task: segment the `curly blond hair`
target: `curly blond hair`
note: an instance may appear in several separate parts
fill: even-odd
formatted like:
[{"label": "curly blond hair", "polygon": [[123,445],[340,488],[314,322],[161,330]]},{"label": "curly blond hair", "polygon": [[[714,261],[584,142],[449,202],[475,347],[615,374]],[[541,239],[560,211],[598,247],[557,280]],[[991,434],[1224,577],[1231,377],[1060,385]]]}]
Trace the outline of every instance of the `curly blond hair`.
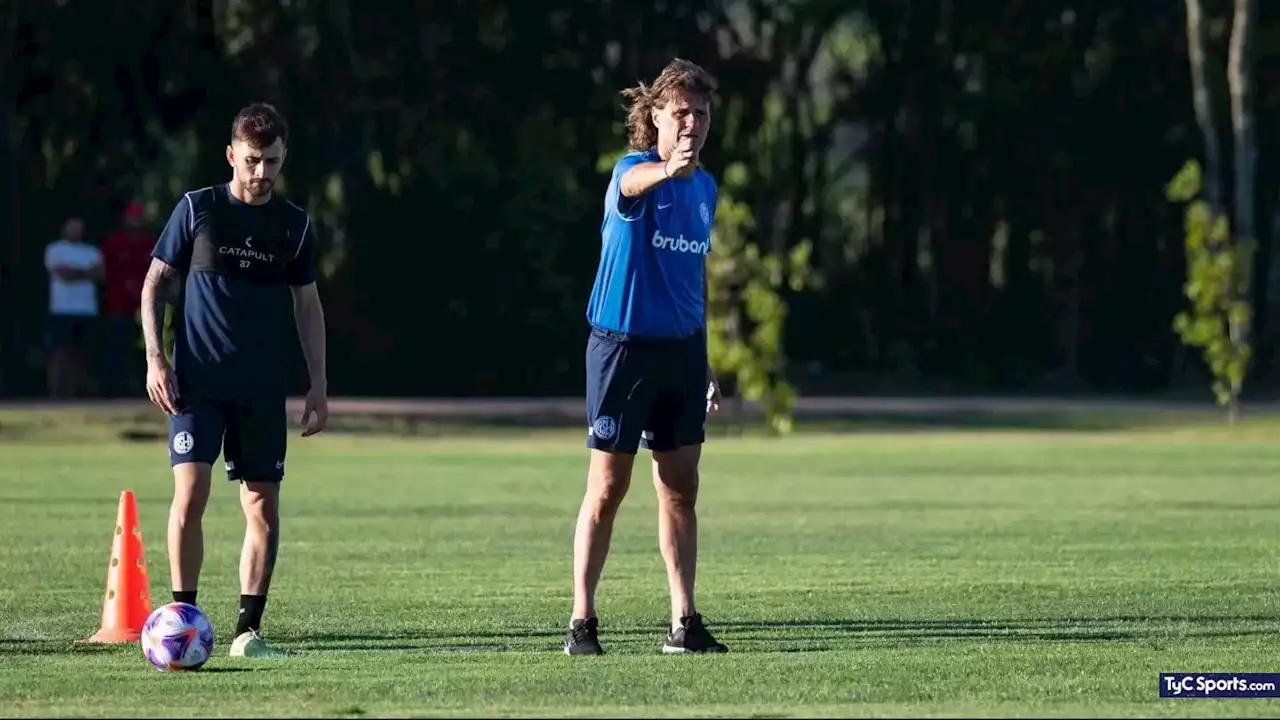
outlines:
[{"label": "curly blond hair", "polygon": [[682,91],[701,96],[709,101],[716,88],[715,80],[703,68],[687,60],[675,57],[662,71],[650,86],[641,82],[635,87],[626,89],[621,93],[628,101],[627,125],[629,145],[635,151],[645,151],[657,145],[657,129],[652,121],[651,114],[654,108],[662,106],[675,92]]}]

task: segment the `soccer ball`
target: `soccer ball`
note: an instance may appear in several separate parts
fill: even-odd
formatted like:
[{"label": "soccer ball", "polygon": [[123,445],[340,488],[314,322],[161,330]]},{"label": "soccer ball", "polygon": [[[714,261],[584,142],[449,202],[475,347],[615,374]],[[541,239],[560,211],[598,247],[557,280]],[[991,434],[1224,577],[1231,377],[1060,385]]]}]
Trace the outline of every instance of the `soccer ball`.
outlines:
[{"label": "soccer ball", "polygon": [[214,631],[212,625],[200,609],[191,604],[176,602],[157,607],[143,624],[141,642],[146,660],[159,671],[195,670],[203,666],[212,653],[214,645]]}]

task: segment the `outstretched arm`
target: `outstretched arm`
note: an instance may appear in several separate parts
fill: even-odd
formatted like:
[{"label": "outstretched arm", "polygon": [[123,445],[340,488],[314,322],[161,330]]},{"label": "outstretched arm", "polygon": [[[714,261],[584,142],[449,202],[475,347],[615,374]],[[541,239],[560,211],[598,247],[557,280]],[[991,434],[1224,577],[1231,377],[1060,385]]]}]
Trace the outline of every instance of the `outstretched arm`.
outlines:
[{"label": "outstretched arm", "polygon": [[619,189],[623,197],[633,199],[645,195],[670,177],[666,168],[666,162],[652,162],[638,163],[626,171],[619,180]]}]

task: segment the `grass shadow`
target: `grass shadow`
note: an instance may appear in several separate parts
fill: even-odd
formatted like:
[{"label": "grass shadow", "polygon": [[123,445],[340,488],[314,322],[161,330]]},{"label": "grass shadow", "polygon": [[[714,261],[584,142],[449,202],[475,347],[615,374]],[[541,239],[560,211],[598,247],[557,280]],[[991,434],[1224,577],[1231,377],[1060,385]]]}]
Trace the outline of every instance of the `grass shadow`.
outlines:
[{"label": "grass shadow", "polygon": [[1015,643],[1038,642],[1082,643],[1099,642],[1160,642],[1181,637],[1241,638],[1275,634],[1275,627],[1250,627],[1259,623],[1274,624],[1278,618],[1267,616],[1226,616],[1118,615],[1114,616],[1006,619],[866,619],[862,620],[844,619],[729,621],[713,623],[726,637],[737,636],[744,640],[763,641],[776,639],[792,645],[797,643],[827,645],[834,642],[933,642],[947,640]]},{"label": "grass shadow", "polygon": [[99,646],[76,645],[70,642],[27,641],[0,640],[0,658],[9,657],[58,655],[77,654],[103,654],[107,650]]},{"label": "grass shadow", "polygon": [[[565,630],[557,628],[542,629],[522,628],[503,629],[497,626],[492,630],[439,631],[429,630],[404,632],[318,633],[281,638],[299,651],[308,653],[329,651],[368,652],[403,650],[438,653],[496,652],[544,652],[561,650]],[[602,629],[600,633],[624,642],[644,640],[660,641],[665,631],[660,624],[650,628],[629,627]]]},{"label": "grass shadow", "polygon": [[4,638],[0,638],[0,657],[25,656],[78,655],[108,655],[136,651],[138,646],[134,643],[106,643],[88,642],[84,640]]},{"label": "grass shadow", "polygon": [[[136,654],[140,662],[144,662],[138,643],[91,643],[78,640],[55,640],[0,638],[0,657],[75,656],[97,655],[102,656]],[[229,673],[252,672],[268,669],[263,667],[225,667],[218,665],[207,665],[191,672],[208,673]]]},{"label": "grass shadow", "polygon": [[719,627],[785,629],[799,628],[890,629],[900,627],[936,627],[940,628],[987,627],[1005,628],[1110,624],[1207,624],[1280,622],[1280,615],[1133,615],[1081,616],[1052,618],[1044,617],[989,619],[801,619],[744,621],[727,620],[714,623]]},{"label": "grass shadow", "polygon": [[[803,619],[711,622],[712,630],[731,647],[738,642],[762,652],[822,652],[849,645],[873,645],[946,642],[1051,643],[1161,643],[1180,638],[1242,638],[1275,634],[1277,618],[1266,616],[1231,616],[1119,615],[1115,616],[999,619]],[[490,630],[335,633],[316,633],[288,639],[302,652],[346,651],[355,652],[408,651],[435,652],[558,652],[563,632],[555,628],[541,629],[496,627]],[[662,638],[662,626],[646,627],[601,627],[601,640],[612,639],[625,649]]]}]

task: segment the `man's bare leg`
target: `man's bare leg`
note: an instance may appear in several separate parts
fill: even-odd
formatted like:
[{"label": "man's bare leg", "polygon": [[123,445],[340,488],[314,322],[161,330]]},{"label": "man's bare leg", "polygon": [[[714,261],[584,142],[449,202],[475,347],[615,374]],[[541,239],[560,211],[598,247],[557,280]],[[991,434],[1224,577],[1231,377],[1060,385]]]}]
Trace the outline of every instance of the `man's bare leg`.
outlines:
[{"label": "man's bare leg", "polygon": [[608,555],[615,517],[628,490],[636,454],[591,450],[587,487],[576,525],[574,551],[574,599],[572,619],[596,617],[595,594]]},{"label": "man's bare leg", "polygon": [[240,499],[246,522],[246,528],[240,564],[241,598],[235,635],[239,637],[246,633],[258,633],[261,629],[262,619],[278,553],[280,531],[279,512],[279,481],[242,482],[240,486]]},{"label": "man's bare leg", "polygon": [[596,616],[595,595],[609,551],[614,524],[620,506],[628,490],[635,459],[635,453],[611,452],[591,449],[587,488],[580,510],[575,531],[573,576],[574,584],[574,600],[569,633],[566,637],[565,652],[570,655],[602,653],[596,633],[598,621]]},{"label": "man's bare leg", "polygon": [[169,517],[167,539],[172,591],[175,601],[195,604],[199,578],[203,560],[203,540],[202,519],[209,497],[211,481],[211,464],[191,462],[173,466],[174,482],[174,494]]},{"label": "man's bare leg", "polygon": [[658,535],[659,547],[666,566],[671,600],[671,630],[679,629],[681,619],[696,613],[694,591],[697,557],[697,518],[695,509],[699,484],[698,465],[701,453],[701,445],[693,445],[669,452],[653,453],[653,479],[658,501]]},{"label": "man's bare leg", "polygon": [[667,653],[723,652],[727,649],[713,637],[703,624],[695,602],[695,588],[698,547],[698,531],[696,509],[699,484],[699,466],[702,446],[698,443],[667,452],[654,452],[653,457],[653,478],[658,500],[658,525],[659,545],[667,570],[671,604],[670,632],[663,649]]}]

